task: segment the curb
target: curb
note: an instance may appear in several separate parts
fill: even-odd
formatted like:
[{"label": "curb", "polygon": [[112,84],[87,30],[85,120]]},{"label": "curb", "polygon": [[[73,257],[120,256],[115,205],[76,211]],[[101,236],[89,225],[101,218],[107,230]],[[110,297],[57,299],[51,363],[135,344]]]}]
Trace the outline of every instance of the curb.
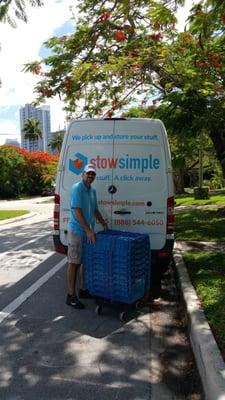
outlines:
[{"label": "curb", "polygon": [[206,400],[225,400],[225,364],[223,360],[219,349],[209,326],[202,308],[200,306],[199,301],[194,288],[191,282],[184,262],[180,251],[175,242],[174,253],[175,268],[178,278],[178,282],[185,305],[188,318],[189,335],[196,361],[197,366],[201,379]]},{"label": "curb", "polygon": [[10,218],[5,220],[0,221],[0,226],[8,224],[19,221],[30,218],[36,215],[36,213],[32,212],[28,212],[28,213],[14,218]]}]

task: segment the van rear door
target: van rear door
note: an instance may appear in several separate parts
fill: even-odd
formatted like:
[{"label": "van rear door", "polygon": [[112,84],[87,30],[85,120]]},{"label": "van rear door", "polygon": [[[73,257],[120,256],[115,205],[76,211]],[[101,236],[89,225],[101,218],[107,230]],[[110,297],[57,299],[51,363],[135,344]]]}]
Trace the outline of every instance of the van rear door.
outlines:
[{"label": "van rear door", "polygon": [[[60,240],[65,246],[67,243],[66,234],[68,227],[70,203],[70,193],[72,185],[82,179],[82,174],[85,164],[92,163],[96,166],[97,172],[96,180],[93,185],[97,191],[98,198],[104,198],[104,206],[103,215],[109,220],[111,217],[111,193],[107,190],[112,183],[112,167],[111,162],[113,162],[113,145],[114,125],[113,121],[95,120],[76,120],[70,124],[64,144],[63,153],[61,157],[62,163],[60,167],[61,171],[61,180],[59,184],[60,190]],[[98,224],[97,229],[103,229]]]},{"label": "van rear door", "polygon": [[[67,245],[66,233],[68,228],[70,201],[70,193],[72,185],[82,179],[82,173],[84,166],[88,163],[93,163],[97,170],[97,175],[93,185],[97,192],[98,202],[101,213],[108,221],[109,227],[113,229],[147,233],[151,234],[151,249],[161,249],[165,245],[166,235],[167,204],[168,192],[168,168],[170,164],[166,134],[162,123],[157,120],[130,119],[112,120],[97,120],[78,120],[71,123],[64,141],[61,158],[59,188],[60,186],[60,240],[63,245]],[[101,225],[97,224],[96,230],[102,229]]]},{"label": "van rear door", "polygon": [[112,187],[111,191],[112,199],[112,225],[113,229],[118,229],[144,233],[149,233],[151,238],[151,245],[153,249],[160,249],[165,245],[166,235],[167,209],[168,188],[167,175],[167,156],[165,153],[165,149],[163,125],[157,120],[130,119],[115,121],[114,136],[113,156],[115,167],[112,172]]}]

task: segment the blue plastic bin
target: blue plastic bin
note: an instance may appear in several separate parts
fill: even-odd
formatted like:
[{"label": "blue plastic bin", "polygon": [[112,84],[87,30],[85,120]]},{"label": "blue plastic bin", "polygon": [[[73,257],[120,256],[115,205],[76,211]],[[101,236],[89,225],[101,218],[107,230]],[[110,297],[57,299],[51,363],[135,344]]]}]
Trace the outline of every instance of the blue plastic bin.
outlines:
[{"label": "blue plastic bin", "polygon": [[96,244],[84,243],[83,254],[84,278],[86,287],[93,296],[99,297],[113,301],[128,304],[134,303],[143,297],[149,284],[150,268],[150,262],[151,260],[149,235],[127,232],[110,230],[96,233]]}]

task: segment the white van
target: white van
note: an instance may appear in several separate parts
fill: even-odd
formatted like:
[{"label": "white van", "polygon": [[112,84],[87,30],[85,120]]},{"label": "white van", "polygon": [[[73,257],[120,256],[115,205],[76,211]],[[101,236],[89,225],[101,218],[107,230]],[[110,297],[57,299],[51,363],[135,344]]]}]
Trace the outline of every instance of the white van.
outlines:
[{"label": "white van", "polygon": [[[171,260],[174,240],[174,198],[171,159],[166,130],[161,120],[124,118],[116,119],[95,119],[75,120],[71,122],[65,135],[60,157],[56,182],[54,220],[54,244],[56,252],[67,253],[67,232],[69,219],[70,197],[71,186],[76,182],[82,179],[82,172],[87,163],[95,164],[97,175],[93,185],[97,191],[98,205],[103,216],[108,222],[108,226],[112,229],[134,232],[149,233],[152,253],[151,272],[151,284],[157,293],[161,284],[161,277]],[[96,231],[101,230],[101,225],[96,225]]]}]

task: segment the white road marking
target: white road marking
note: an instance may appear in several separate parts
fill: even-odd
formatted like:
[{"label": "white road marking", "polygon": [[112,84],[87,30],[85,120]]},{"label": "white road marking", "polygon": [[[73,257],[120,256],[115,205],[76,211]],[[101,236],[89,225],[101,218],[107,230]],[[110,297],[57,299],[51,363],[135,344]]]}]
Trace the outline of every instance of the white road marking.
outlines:
[{"label": "white road marking", "polygon": [[13,253],[12,252],[20,249],[31,243],[33,243],[37,241],[42,238],[43,238],[52,234],[53,233],[48,233],[43,235],[43,232],[42,234],[36,237],[35,238],[28,241],[13,248],[0,254],[0,258],[2,258],[9,253]]},{"label": "white road marking", "polygon": [[6,318],[13,312],[24,302],[34,293],[45,283],[58,271],[66,264],[67,260],[66,258],[62,260],[57,264],[49,271],[40,278],[19,296],[0,311],[0,323],[2,323],[5,318]]}]

